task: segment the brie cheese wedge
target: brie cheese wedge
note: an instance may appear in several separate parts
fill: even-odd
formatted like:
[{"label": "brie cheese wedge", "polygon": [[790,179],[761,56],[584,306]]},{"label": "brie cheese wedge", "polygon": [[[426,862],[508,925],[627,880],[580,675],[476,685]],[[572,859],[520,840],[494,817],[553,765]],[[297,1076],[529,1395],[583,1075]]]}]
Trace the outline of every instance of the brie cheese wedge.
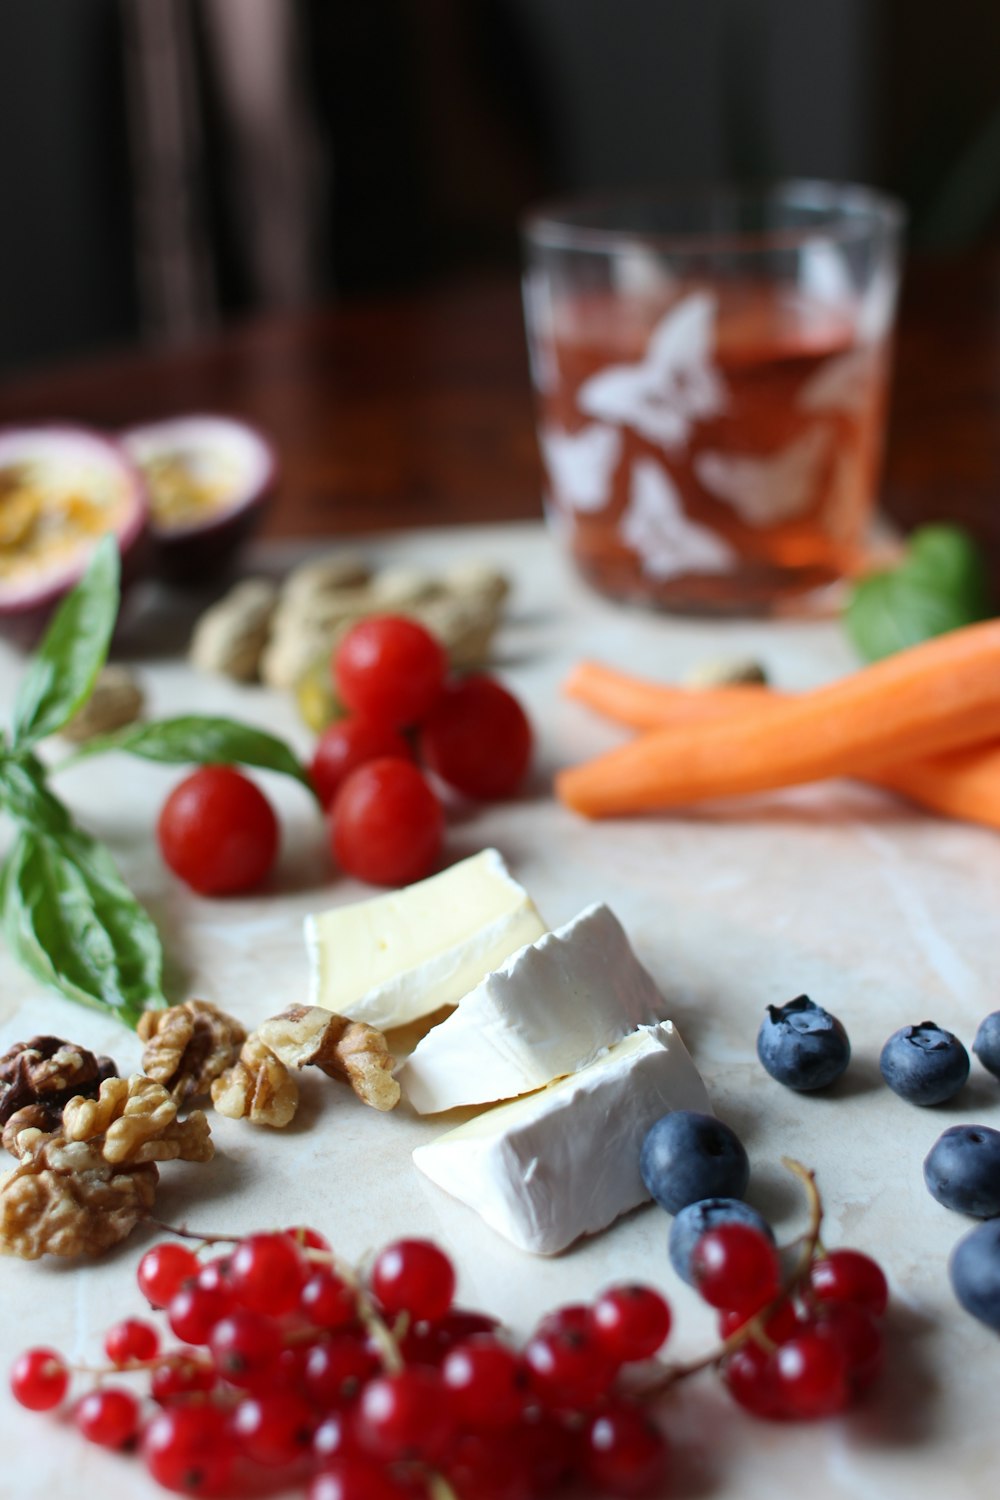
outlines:
[{"label": "brie cheese wedge", "polygon": [[547,928],[524,889],[511,877],[498,851],[489,848],[429,878],[396,892],[306,917],[305,930],[311,976],[310,1003],[384,1030],[410,1023],[460,999],[513,952],[541,936]]},{"label": "brie cheese wedge", "polygon": [[712,1112],[704,1085],[674,1026],[669,1021],[637,1029],[583,1070],[549,1085],[538,1093],[497,1106],[412,1152],[415,1164],[429,1179],[475,1210],[494,1229],[523,1250],[547,1255],[561,1251],[583,1234],[597,1232],[649,1197],[638,1168],[643,1136],[659,1117],[676,1108]]},{"label": "brie cheese wedge", "polygon": [[640,1025],[665,1018],[665,1003],[650,976],[638,961],[616,916],[603,904],[593,904],[564,926],[513,954],[460,1001],[457,1010],[422,1039],[397,1074],[406,1095],[418,1113],[440,1112],[461,1105],[493,1102],[533,1091],[590,1063],[600,1052]]}]

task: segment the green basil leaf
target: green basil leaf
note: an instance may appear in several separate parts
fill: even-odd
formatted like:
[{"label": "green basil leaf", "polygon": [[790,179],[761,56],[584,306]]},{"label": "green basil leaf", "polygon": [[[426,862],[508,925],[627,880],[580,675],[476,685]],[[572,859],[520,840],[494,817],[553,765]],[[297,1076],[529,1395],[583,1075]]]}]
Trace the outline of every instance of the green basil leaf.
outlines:
[{"label": "green basil leaf", "polygon": [[990,612],[987,572],[983,556],[971,537],[959,527],[938,524],[915,531],[903,561],[895,568],[874,573],[854,583],[844,610],[845,627],[854,645],[864,659],[875,660],[985,617]]},{"label": "green basil leaf", "polygon": [[14,745],[28,747],[64,726],[89,696],[98,672],[105,661],[117,613],[119,598],[119,558],[115,539],[109,535],[98,544],[84,577],[60,605],[21,681],[14,709]]},{"label": "green basil leaf", "polygon": [[312,791],[307,771],[291,749],[284,742],[264,731],[221,717],[190,715],[155,722],[128,726],[112,734],[89,741],[66,765],[109,750],[124,751],[152,761],[171,764],[239,764],[277,772],[294,778]]},{"label": "green basil leaf", "polygon": [[134,1026],[145,1008],[167,1004],[162,991],[162,952],[154,924],[123,883],[106,849],[76,829],[58,838],[25,830],[19,833],[7,859],[0,887],[4,932],[14,956],[37,978],[73,999],[114,1012],[127,1024]]},{"label": "green basil leaf", "polygon": [[69,830],[72,823],[67,809],[44,785],[44,770],[33,756],[0,758],[0,803],[20,822],[40,832],[58,835]]}]

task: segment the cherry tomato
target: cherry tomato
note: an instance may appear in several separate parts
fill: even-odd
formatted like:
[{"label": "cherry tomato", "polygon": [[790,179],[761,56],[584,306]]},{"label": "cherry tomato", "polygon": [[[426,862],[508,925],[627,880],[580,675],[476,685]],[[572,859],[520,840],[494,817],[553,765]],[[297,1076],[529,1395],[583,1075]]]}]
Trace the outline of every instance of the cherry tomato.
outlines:
[{"label": "cherry tomato", "polygon": [[391,725],[358,718],[345,718],[330,725],[318,739],[310,769],[310,778],[323,806],[327,808],[346,776],[360,765],[379,758],[412,759],[412,752],[406,740]]},{"label": "cherry tomato", "polygon": [[345,705],[355,714],[399,728],[419,722],[425,716],[441,692],[447,667],[446,652],[434,636],[418,622],[401,616],[373,616],[354,625],[335,650],[333,661],[334,684]]},{"label": "cherry tomato", "polygon": [[277,854],[279,839],[278,821],[267,799],[254,783],[230,766],[212,765],[200,768],[176,786],[165,801],[156,828],[162,857],[172,872],[200,894],[217,895],[247,891],[261,882],[269,871]]},{"label": "cherry tomato", "polygon": [[473,674],[448,685],[421,727],[419,743],[422,759],[442,780],[469,798],[484,800],[503,797],[513,792],[527,771],[532,751],[532,731],[526,715],[515,697],[493,679],[483,674]]},{"label": "cherry tomato", "polygon": [[365,764],[347,775],[334,799],[330,815],[331,848],[337,864],[349,874],[373,884],[393,886],[407,884],[429,874],[437,861],[443,839],[444,813],[439,799],[419,769],[406,759],[384,758]]}]

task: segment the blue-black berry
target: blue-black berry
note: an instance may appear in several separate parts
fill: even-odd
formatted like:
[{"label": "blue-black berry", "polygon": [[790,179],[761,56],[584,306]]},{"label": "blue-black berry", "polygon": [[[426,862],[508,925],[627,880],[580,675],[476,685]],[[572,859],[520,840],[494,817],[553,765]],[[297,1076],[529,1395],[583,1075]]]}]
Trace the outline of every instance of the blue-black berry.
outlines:
[{"label": "blue-black berry", "polygon": [[649,1194],[672,1215],[690,1204],[709,1197],[742,1198],[749,1182],[749,1163],[745,1149],[733,1131],[713,1116],[691,1111],[678,1110],[661,1117],[647,1132],[640,1152],[640,1171]]},{"label": "blue-black berry", "polygon": [[880,1069],[884,1080],[891,1089],[907,1101],[923,1106],[933,1106],[947,1101],[956,1095],[968,1078],[970,1063],[968,1053],[957,1037],[929,1020],[916,1025],[904,1027],[892,1034],[883,1047],[880,1059]]},{"label": "blue-black berry", "polygon": [[925,1159],[923,1169],[925,1182],[932,1196],[946,1208],[986,1220],[1000,1215],[1000,1132],[985,1126],[966,1124],[952,1127],[943,1132]]},{"label": "blue-black berry", "polygon": [[845,1071],[851,1056],[850,1043],[845,1029],[839,1020],[806,996],[802,995],[780,1007],[769,1006],[757,1036],[758,1057],[767,1072],[779,1082],[797,1091],[810,1091],[820,1089],[834,1082]]},{"label": "blue-black berry", "polygon": [[695,1285],[690,1266],[692,1251],[703,1233],[724,1224],[737,1223],[756,1229],[773,1243],[774,1237],[771,1228],[759,1213],[747,1204],[738,1199],[715,1197],[692,1203],[680,1211],[671,1223],[668,1245],[669,1258],[675,1271],[688,1285]]},{"label": "blue-black berry", "polygon": [[1000,1077],[1000,1010],[986,1016],[979,1025],[973,1044],[973,1051],[983,1066],[995,1076]]},{"label": "blue-black berry", "polygon": [[995,1330],[1000,1331],[1000,1220],[993,1220],[975,1228],[959,1242],[952,1253],[949,1263],[949,1272],[954,1292],[961,1306],[974,1317]]}]

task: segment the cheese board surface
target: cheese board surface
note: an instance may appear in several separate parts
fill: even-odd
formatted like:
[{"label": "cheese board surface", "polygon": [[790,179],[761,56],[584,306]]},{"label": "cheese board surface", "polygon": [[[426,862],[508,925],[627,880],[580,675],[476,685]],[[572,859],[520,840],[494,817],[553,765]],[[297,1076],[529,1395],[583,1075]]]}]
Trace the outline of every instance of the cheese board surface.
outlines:
[{"label": "cheese board surface", "polygon": [[[816,1170],[827,1211],[824,1239],[875,1254],[891,1278],[887,1371],[865,1403],[843,1419],[791,1427],[756,1422],[736,1409],[711,1373],[684,1383],[662,1408],[676,1457],[669,1493],[681,1500],[762,1500],[808,1493],[812,1500],[975,1500],[995,1493],[995,1337],[957,1308],[947,1280],[948,1253],[972,1224],[936,1205],[924,1188],[920,1163],[944,1127],[971,1120],[1000,1128],[1000,1086],[975,1063],[970,1081],[952,1105],[922,1111],[893,1096],[879,1079],[878,1050],[895,1028],[932,1017],[970,1044],[980,1018],[999,1006],[1000,842],[992,833],[931,818],[871,789],[840,782],[685,815],[586,824],[555,804],[549,790],[554,769],[616,743],[622,736],[558,694],[568,666],[584,655],[671,680],[708,656],[757,655],[779,685],[795,690],[839,675],[857,664],[832,620],[698,621],[628,612],[597,599],[571,578],[537,525],[430,530],[371,541],[372,558],[429,567],[479,556],[507,570],[515,587],[494,663],[526,703],[537,729],[537,761],[530,783],[517,800],[468,811],[448,826],[449,861],[495,845],[553,928],[596,900],[611,906],[662,992],[720,1116],[740,1133],[753,1164],[749,1198],[786,1242],[805,1228],[804,1202],[780,1158],[792,1155]],[[384,1117],[321,1077],[305,1081],[300,1115],[284,1132],[211,1117],[218,1153],[212,1164],[166,1166],[156,1208],[161,1219],[212,1232],[311,1222],[355,1263],[401,1234],[432,1236],[456,1258],[460,1301],[489,1310],[523,1336],[543,1312],[626,1278],[653,1282],[670,1298],[676,1322],[668,1353],[691,1358],[714,1343],[712,1319],[667,1264],[668,1217],[649,1204],[555,1258],[521,1253],[414,1168],[410,1155],[452,1123],[401,1108]],[[265,892],[210,902],[183,890],[159,863],[152,832],[155,812],[179,771],[106,756],[65,772],[57,785],[82,822],[111,847],[125,878],[156,919],[165,943],[172,995],[210,998],[251,1025],[309,994],[304,917],[372,894],[331,871],[321,825],[303,789],[265,777],[284,826],[281,860]],[[108,1322],[144,1311],[133,1270],[155,1235],[138,1230],[118,1250],[90,1263],[0,1261],[5,1353],[49,1343],[74,1360],[97,1359]],[[288,697],[195,673],[178,654],[190,619],[167,596],[139,600],[121,646],[142,673],[151,713],[225,712],[281,733],[307,754],[310,742]],[[131,1500],[163,1495],[136,1463],[83,1444],[68,1421],[30,1415],[0,1393],[0,1437],[5,1455],[0,1494],[21,1500],[63,1500],[82,1491]],[[762,1072],[753,1045],[764,1008],[805,992],[844,1020],[855,1054],[847,1075],[822,1097],[791,1094]],[[0,951],[0,1049],[39,1033],[59,1034],[114,1057],[123,1073],[139,1065],[139,1042],[113,1019],[46,992]],[[8,714],[22,659],[6,645],[0,652],[0,700]],[[302,558],[303,548],[271,545],[252,562],[275,572]]]}]

